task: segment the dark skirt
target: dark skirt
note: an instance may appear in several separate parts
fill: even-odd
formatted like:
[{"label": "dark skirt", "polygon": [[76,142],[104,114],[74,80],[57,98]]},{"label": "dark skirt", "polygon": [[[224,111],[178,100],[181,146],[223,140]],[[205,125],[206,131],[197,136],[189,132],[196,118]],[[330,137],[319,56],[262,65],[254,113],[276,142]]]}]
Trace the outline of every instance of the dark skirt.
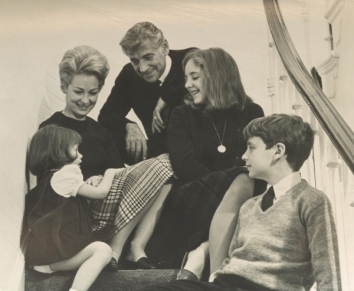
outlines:
[{"label": "dark skirt", "polygon": [[[216,210],[234,179],[240,174],[244,173],[247,174],[248,170],[244,167],[233,167],[228,169],[211,173],[196,180],[173,188],[166,201],[163,213],[161,217],[164,232],[167,232],[177,242],[182,253],[185,251],[189,251],[195,248],[208,239],[210,225],[214,214]],[[261,194],[265,189],[266,183],[256,179],[254,196]]]}]

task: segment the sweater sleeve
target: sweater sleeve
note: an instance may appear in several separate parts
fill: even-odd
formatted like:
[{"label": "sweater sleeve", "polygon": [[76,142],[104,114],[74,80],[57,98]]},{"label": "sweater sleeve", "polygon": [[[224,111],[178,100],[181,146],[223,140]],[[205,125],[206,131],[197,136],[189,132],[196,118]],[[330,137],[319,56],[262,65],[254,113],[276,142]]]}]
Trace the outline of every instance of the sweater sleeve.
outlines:
[{"label": "sweater sleeve", "polygon": [[323,200],[310,210],[306,216],[306,226],[309,243],[309,247],[311,254],[311,261],[314,271],[315,280],[317,284],[317,291],[341,290],[340,268],[339,263],[338,248],[336,231],[330,203],[329,199],[324,195]]},{"label": "sweater sleeve", "polygon": [[98,122],[100,123],[108,129],[113,133],[117,132],[125,134],[125,125],[128,123],[132,123],[126,116],[132,108],[131,100],[129,97],[129,86],[134,86],[133,81],[130,77],[129,79],[128,64],[122,70],[116,79],[115,83],[107,100],[101,109],[98,118]]},{"label": "sweater sleeve", "polygon": [[212,172],[204,164],[197,160],[196,154],[192,138],[190,120],[184,106],[179,106],[172,113],[168,129],[167,143],[172,166],[177,176],[187,182],[189,182]]},{"label": "sweater sleeve", "polygon": [[172,108],[173,108],[184,103],[183,102],[184,97],[188,92],[184,85],[184,81],[183,83],[174,87],[170,87],[166,90],[162,91],[160,95],[161,95],[161,99],[165,102]]},{"label": "sweater sleeve", "polygon": [[130,75],[127,64],[122,70],[116,79],[115,84],[112,89],[111,92],[102,108],[101,109],[98,118],[98,122],[101,124],[111,132],[115,141],[117,147],[122,158],[125,158],[126,148],[125,144],[126,128],[127,123],[134,123],[134,122],[126,118],[126,116],[132,108],[131,97],[129,93],[129,88],[132,88],[134,82]]}]

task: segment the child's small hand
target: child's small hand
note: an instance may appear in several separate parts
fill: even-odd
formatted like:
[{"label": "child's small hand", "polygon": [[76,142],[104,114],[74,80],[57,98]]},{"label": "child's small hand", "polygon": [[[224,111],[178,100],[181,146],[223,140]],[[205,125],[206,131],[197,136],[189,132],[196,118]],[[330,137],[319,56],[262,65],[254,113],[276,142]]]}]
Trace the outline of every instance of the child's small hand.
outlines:
[{"label": "child's small hand", "polygon": [[93,176],[89,178],[85,181],[85,183],[92,186],[97,187],[101,181],[103,177],[102,175],[96,175],[98,176]]}]

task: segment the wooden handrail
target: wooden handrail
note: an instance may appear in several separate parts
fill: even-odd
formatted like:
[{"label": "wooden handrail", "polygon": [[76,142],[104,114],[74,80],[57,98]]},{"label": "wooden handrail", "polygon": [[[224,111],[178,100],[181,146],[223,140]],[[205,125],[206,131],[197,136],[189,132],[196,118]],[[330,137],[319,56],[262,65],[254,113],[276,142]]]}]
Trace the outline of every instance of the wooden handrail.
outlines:
[{"label": "wooden handrail", "polygon": [[292,81],[303,98],[321,125],[351,171],[354,175],[354,133],[347,124],[313,79],[304,65],[295,48],[288,32],[280,10],[279,5],[277,0],[263,0],[266,15],[269,27],[280,57]]}]

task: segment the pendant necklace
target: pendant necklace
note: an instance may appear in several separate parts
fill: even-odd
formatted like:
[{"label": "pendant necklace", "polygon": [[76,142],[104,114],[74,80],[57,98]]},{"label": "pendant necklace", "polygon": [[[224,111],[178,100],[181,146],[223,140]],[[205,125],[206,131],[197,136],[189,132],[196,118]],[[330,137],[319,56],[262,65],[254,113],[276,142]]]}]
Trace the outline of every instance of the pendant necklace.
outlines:
[{"label": "pendant necklace", "polygon": [[223,153],[226,151],[226,147],[223,145],[223,141],[226,127],[227,119],[227,117],[225,120],[223,132],[222,138],[220,138],[220,136],[214,123],[211,117],[211,120],[217,135],[219,140],[220,144],[217,148],[218,152]]}]

